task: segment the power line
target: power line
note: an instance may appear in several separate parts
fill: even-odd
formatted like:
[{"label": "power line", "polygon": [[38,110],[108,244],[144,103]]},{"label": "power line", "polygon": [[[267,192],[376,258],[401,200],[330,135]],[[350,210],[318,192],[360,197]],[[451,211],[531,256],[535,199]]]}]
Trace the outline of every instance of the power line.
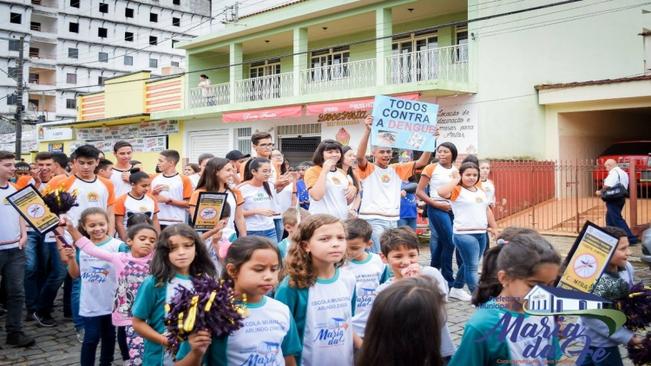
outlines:
[{"label": "power line", "polygon": [[[629,10],[634,8],[651,4],[651,2],[647,2],[639,4],[610,9],[606,9],[590,13],[583,14],[566,17],[566,18],[542,21],[538,23],[517,26],[480,33],[480,37],[489,37],[511,32],[529,30],[551,25],[559,24],[601,15],[622,11]],[[613,0],[606,0],[611,1]]]},{"label": "power line", "polygon": [[[482,21],[538,10],[580,2],[584,0],[566,0],[558,2],[524,9],[510,11],[503,13],[480,17],[466,20],[450,22],[409,31],[396,33],[380,37],[376,37],[357,41],[334,45],[327,47],[312,48],[301,52],[296,52],[274,56],[274,58],[282,58],[308,54],[313,51],[318,49],[357,45],[384,39],[409,35],[414,32],[434,31],[446,27],[465,25],[472,22]],[[111,84],[113,85],[150,80],[155,80],[161,78],[166,78],[223,69],[229,68],[235,66],[242,66],[265,60],[269,57],[254,59],[243,62],[223,65],[187,71],[169,75],[117,82]],[[102,86],[99,84],[91,84],[91,85],[68,87],[70,88],[55,88],[42,90],[43,92],[52,91],[61,91],[71,89],[82,89]]]}]

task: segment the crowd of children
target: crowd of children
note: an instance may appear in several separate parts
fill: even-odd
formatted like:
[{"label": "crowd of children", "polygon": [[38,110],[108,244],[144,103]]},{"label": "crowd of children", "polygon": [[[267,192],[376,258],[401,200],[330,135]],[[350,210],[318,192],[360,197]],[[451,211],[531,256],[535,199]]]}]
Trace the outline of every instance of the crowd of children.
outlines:
[{"label": "crowd of children", "polygon": [[[489,164],[468,156],[458,168],[454,165],[457,153],[453,144],[443,143],[436,150],[437,163],[430,163],[431,153],[424,153],[415,161],[391,164],[391,148],[372,147],[373,163],[365,158],[370,128],[369,120],[357,153],[333,140],[324,140],[316,150],[312,164],[301,164],[302,173],[289,171],[281,152],[274,150],[270,134],[256,132],[251,141],[257,157],[252,158],[235,150],[225,158],[203,155],[187,175],[178,174],[179,153],[170,149],[160,153],[156,175],[149,175],[132,160],[132,146],[124,141],[115,144],[116,165],[111,166],[92,145],[79,146],[71,155],[71,172],[55,168],[61,158],[42,152],[36,158],[39,169],[9,184],[16,170],[12,153],[0,151],[0,195],[6,202],[0,207],[5,223],[0,230],[0,273],[5,286],[7,344],[30,347],[35,341],[22,331],[23,305],[27,304],[27,316],[45,327],[57,325],[51,314],[53,297],[63,281],[62,275],[38,279],[52,281],[44,305],[30,299],[40,293],[28,286],[24,248],[34,256],[45,255],[34,248],[47,245],[57,251],[46,268],[55,270],[58,262],[70,278],[63,298],[68,302],[81,345],[80,365],[95,365],[100,346],[99,365],[111,365],[117,341],[124,363],[130,365],[402,365],[478,365],[516,363],[543,365],[563,358],[557,333],[548,334],[539,346],[553,351],[532,355],[525,350],[536,340],[521,333],[501,340],[499,328],[505,314],[522,318],[524,324],[544,323],[553,326],[555,319],[524,314],[523,297],[536,285],[553,285],[560,273],[561,258],[552,245],[534,231],[509,229],[500,234],[498,244],[487,250],[490,235],[497,235],[492,210],[495,188],[488,178]],[[174,355],[167,352],[166,308],[180,287],[192,290],[194,278],[207,275],[232,285],[237,299],[247,312],[241,328],[226,337],[214,337],[205,329],[196,329]],[[60,188],[76,193],[78,205],[62,216],[55,237],[28,233],[26,224],[6,201],[6,196],[29,184],[43,191]],[[399,225],[401,200],[411,193],[427,203],[432,234],[431,266],[420,265],[420,242],[411,224]],[[585,319],[581,323],[597,342],[591,347],[604,347],[611,355],[607,362],[587,358],[585,365],[621,365],[618,343],[640,344],[641,338],[624,327],[609,337],[594,319]],[[228,194],[218,223],[213,229],[199,233],[188,224],[198,203],[199,192],[218,192]],[[622,241],[598,289],[614,284],[629,286],[633,283],[625,233],[613,232]],[[448,325],[447,307],[455,305],[449,299],[471,300],[477,311],[465,325],[462,340],[455,346]],[[455,277],[451,265],[456,248],[458,271]],[[423,168],[417,189],[414,175]]]}]

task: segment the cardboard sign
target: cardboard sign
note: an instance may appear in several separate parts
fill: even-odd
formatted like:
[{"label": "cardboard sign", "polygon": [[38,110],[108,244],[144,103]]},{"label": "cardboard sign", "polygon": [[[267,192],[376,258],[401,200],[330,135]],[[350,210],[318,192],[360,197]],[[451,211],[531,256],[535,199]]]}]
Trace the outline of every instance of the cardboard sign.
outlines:
[{"label": "cardboard sign", "polygon": [[436,130],[438,105],[434,104],[385,96],[376,96],[372,111],[373,119],[371,134],[371,145],[418,151],[434,151],[436,143],[434,135]]},{"label": "cardboard sign", "polygon": [[606,268],[613,254],[617,247],[618,239],[603,231],[599,227],[588,221],[584,226],[567,257],[564,265],[565,269],[558,283],[558,287],[591,293],[594,287]]},{"label": "cardboard sign", "polygon": [[197,203],[192,222],[196,231],[207,231],[213,229],[219,222],[228,193],[208,192],[200,192],[198,198]]},{"label": "cardboard sign", "polygon": [[45,203],[43,198],[35,187],[30,184],[24,188],[8,196],[7,200],[21,215],[39,234],[43,234],[54,229],[58,226],[59,222],[58,216],[51,212]]}]

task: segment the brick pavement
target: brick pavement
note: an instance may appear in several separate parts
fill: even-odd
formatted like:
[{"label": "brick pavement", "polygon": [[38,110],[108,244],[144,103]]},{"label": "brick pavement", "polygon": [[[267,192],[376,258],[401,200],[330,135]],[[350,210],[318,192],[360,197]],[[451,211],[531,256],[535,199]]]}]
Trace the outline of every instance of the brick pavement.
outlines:
[{"label": "brick pavement", "polygon": [[[34,321],[26,323],[25,329],[28,334],[36,337],[37,341],[36,345],[27,349],[11,348],[4,344],[5,335],[4,329],[0,329],[0,365],[22,366],[27,365],[77,365],[79,361],[80,345],[77,341],[71,320],[63,319],[61,309],[61,291],[56,303],[56,311],[54,316],[60,325],[54,328],[39,328]],[[448,323],[454,341],[457,345],[463,333],[464,324],[475,311],[470,304],[452,299],[447,307]],[[548,240],[553,244],[562,255],[566,255],[575,238],[559,236],[547,236]],[[633,257],[631,261],[636,267],[638,277],[644,279],[646,283],[651,283],[651,271],[647,268],[643,268],[640,262],[634,257],[639,257],[640,246],[635,246],[633,250]],[[429,250],[426,246],[421,253],[421,263],[425,264],[429,263]],[[116,345],[115,360],[120,360],[119,352]],[[4,325],[4,315],[0,319],[0,325]],[[120,365],[122,361],[116,361],[113,365]],[[625,360],[625,365],[631,365],[630,361]],[[621,354],[625,355],[627,351],[623,350]]]}]

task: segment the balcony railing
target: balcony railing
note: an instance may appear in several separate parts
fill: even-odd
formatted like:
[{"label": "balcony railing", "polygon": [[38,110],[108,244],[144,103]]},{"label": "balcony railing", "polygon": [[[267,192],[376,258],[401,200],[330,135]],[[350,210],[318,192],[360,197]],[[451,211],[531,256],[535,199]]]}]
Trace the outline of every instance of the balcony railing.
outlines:
[{"label": "balcony railing", "polygon": [[189,95],[189,104],[191,108],[195,108],[219,105],[227,104],[229,103],[230,89],[229,83],[223,83],[202,87],[196,87],[191,89]]},{"label": "balcony railing", "polygon": [[386,58],[387,84],[401,84],[424,81],[443,80],[457,82],[468,82],[468,62],[467,45],[452,46],[437,48],[407,53],[392,55]]},{"label": "balcony railing", "polygon": [[239,80],[235,82],[236,94],[236,102],[241,102],[265,100],[274,99],[291,96],[293,87],[293,73],[284,73],[254,78]]},{"label": "balcony railing", "polygon": [[[444,81],[458,83],[469,83],[467,45],[458,45],[387,56],[385,60],[384,84],[397,85],[424,82]],[[377,85],[376,78],[377,59],[373,58],[332,65],[321,66],[302,70],[299,74],[299,95],[304,95],[367,88]],[[233,84],[236,103],[284,98],[294,95],[294,78],[291,72],[239,80]],[[190,90],[188,103],[191,108],[231,104],[229,82],[205,87],[195,87]]]},{"label": "balcony railing", "polygon": [[347,90],[368,87],[375,85],[376,76],[375,72],[376,66],[376,59],[368,59],[332,65],[321,66],[308,69],[301,72],[301,94],[308,94],[341,90]]}]

